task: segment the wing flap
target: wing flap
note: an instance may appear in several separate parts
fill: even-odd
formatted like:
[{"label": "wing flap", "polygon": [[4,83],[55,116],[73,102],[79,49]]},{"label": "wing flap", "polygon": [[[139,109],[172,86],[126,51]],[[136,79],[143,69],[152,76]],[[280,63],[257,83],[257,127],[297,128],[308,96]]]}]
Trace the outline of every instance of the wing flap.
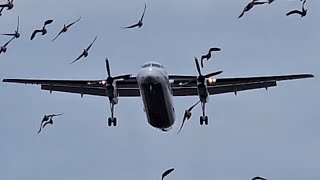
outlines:
[{"label": "wing flap", "polygon": [[[234,92],[249,90],[263,88],[267,88],[277,86],[276,81],[270,81],[268,82],[246,83],[231,85],[233,84],[226,85],[222,85],[212,86],[208,87],[208,91],[210,95],[227,93]],[[173,95],[176,96],[197,96],[198,94],[196,85],[192,87],[175,87],[171,90],[173,90]]]}]

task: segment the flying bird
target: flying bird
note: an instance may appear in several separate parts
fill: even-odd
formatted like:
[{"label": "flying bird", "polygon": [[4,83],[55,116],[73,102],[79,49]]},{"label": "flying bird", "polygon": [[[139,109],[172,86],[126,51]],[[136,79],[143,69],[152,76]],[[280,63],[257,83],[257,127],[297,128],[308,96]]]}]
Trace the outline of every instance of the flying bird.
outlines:
[{"label": "flying bird", "polygon": [[53,117],[60,116],[63,114],[52,114],[50,115],[44,115],[44,116],[40,124],[40,129],[39,127],[38,134],[39,134],[43,128],[49,124],[51,124],[52,126],[53,122]]},{"label": "flying bird", "polygon": [[63,33],[67,32],[68,28],[69,28],[73,25],[79,21],[80,21],[81,17],[80,18],[73,22],[67,25],[64,24],[63,28],[58,34],[52,41],[54,41]]},{"label": "flying bird", "polygon": [[76,59],[72,62],[69,64],[72,64],[77,61],[83,57],[87,57],[90,49],[93,44],[97,38],[97,35],[94,40],[92,42],[87,48],[83,50],[82,54]]},{"label": "flying bird", "polygon": [[299,10],[293,10],[287,13],[286,16],[288,16],[294,14],[298,14],[302,17],[301,18],[307,15],[307,9],[305,9],[305,6],[304,8],[306,1],[307,0],[304,0],[302,6],[302,10],[301,11]]},{"label": "flying bird", "polygon": [[48,33],[47,32],[46,26],[52,23],[54,21],[51,19],[49,20],[47,20],[45,21],[43,26],[42,29],[38,30],[34,30],[31,36],[30,40],[33,40],[37,33],[43,33],[40,35],[44,35]]},{"label": "flying bird", "polygon": [[173,168],[166,170],[162,175],[162,176],[161,180],[162,180],[173,171],[174,171],[174,168]]},{"label": "flying bird", "polygon": [[14,7],[13,0],[9,1],[11,0],[8,0],[6,4],[0,4],[1,9],[2,8],[7,7],[7,10],[10,10]]},{"label": "flying bird", "polygon": [[185,113],[183,119],[182,124],[180,128],[177,133],[178,134],[179,134],[183,127],[186,120],[189,120],[192,114],[191,112],[194,107],[198,104],[199,104],[200,101],[198,101],[198,102],[191,106],[189,109],[185,110]]},{"label": "flying bird", "polygon": [[268,180],[262,177],[258,176],[251,179],[254,180]]},{"label": "flying bird", "polygon": [[145,14],[146,8],[146,4],[145,4],[143,13],[138,23],[125,27],[123,27],[124,29],[135,28],[136,27],[141,28],[143,25],[143,19]]},{"label": "flying bird", "polygon": [[7,50],[7,45],[16,37],[11,38],[7,43],[6,43],[2,46],[0,48],[0,54],[3,53],[5,53]]},{"label": "flying bird", "polygon": [[239,18],[241,18],[244,14],[246,12],[252,9],[255,5],[259,5],[267,3],[271,4],[269,2],[271,1],[267,2],[258,2],[258,0],[252,0],[251,2],[246,5],[242,12],[238,17]]},{"label": "flying bird", "polygon": [[19,38],[20,37],[19,28],[19,15],[18,17],[17,30],[16,28],[15,33],[2,34],[2,35],[11,36],[16,37],[14,38]]},{"label": "flying bird", "polygon": [[202,55],[201,60],[201,66],[203,69],[203,61],[204,59],[209,60],[211,57],[211,53],[217,51],[221,51],[221,49],[219,48],[210,48],[208,53],[204,55]]}]

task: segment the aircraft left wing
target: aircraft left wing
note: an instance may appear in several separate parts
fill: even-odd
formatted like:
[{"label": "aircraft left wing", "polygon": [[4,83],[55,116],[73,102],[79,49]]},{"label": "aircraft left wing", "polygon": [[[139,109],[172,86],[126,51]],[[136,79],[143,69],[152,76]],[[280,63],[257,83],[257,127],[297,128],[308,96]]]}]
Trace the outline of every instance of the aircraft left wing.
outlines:
[{"label": "aircraft left wing", "polygon": [[[43,90],[63,92],[74,93],[83,95],[108,96],[105,85],[104,86],[105,80],[50,80],[28,79],[4,79],[3,82],[15,83],[28,84],[32,84],[41,85],[41,89]],[[135,97],[140,96],[140,92],[137,83],[136,78],[132,77],[125,80],[120,80],[116,81],[117,92],[119,97]]]},{"label": "aircraft left wing", "polygon": [[[208,91],[210,95],[220,94],[233,92],[234,93],[241,91],[256,89],[263,88],[267,88],[277,86],[277,81],[292,80],[297,79],[310,78],[315,77],[311,74],[298,74],[294,75],[270,76],[255,77],[233,78],[227,78],[207,79],[207,85]],[[180,76],[182,77],[175,76],[171,76],[177,78],[173,80],[172,86],[173,96],[194,96],[198,95],[196,81],[196,77]]]}]

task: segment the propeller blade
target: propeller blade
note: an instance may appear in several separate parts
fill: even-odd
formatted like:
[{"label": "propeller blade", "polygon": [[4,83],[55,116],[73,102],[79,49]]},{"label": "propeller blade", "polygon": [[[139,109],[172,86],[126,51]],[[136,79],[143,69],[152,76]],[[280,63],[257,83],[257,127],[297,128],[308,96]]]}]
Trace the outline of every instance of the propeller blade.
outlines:
[{"label": "propeller blade", "polygon": [[200,66],[197,58],[195,56],[195,61],[197,70],[199,74],[200,77],[202,75],[201,72]]},{"label": "propeller blade", "polygon": [[121,79],[127,79],[131,77],[131,74],[127,74],[125,75],[121,75],[113,77],[114,80]]},{"label": "propeller blade", "polygon": [[222,71],[218,71],[216,72],[215,72],[205,75],[205,78],[207,78],[218,75],[224,72]]},{"label": "propeller blade", "polygon": [[108,59],[106,57],[106,66],[108,77],[111,77],[110,68]]}]

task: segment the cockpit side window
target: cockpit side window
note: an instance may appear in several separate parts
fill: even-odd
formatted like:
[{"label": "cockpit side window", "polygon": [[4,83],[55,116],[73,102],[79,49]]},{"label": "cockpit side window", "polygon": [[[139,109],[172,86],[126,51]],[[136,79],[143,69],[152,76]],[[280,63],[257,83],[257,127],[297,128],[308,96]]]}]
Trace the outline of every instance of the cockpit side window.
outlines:
[{"label": "cockpit side window", "polygon": [[161,65],[153,63],[152,66],[154,67],[161,68]]}]

